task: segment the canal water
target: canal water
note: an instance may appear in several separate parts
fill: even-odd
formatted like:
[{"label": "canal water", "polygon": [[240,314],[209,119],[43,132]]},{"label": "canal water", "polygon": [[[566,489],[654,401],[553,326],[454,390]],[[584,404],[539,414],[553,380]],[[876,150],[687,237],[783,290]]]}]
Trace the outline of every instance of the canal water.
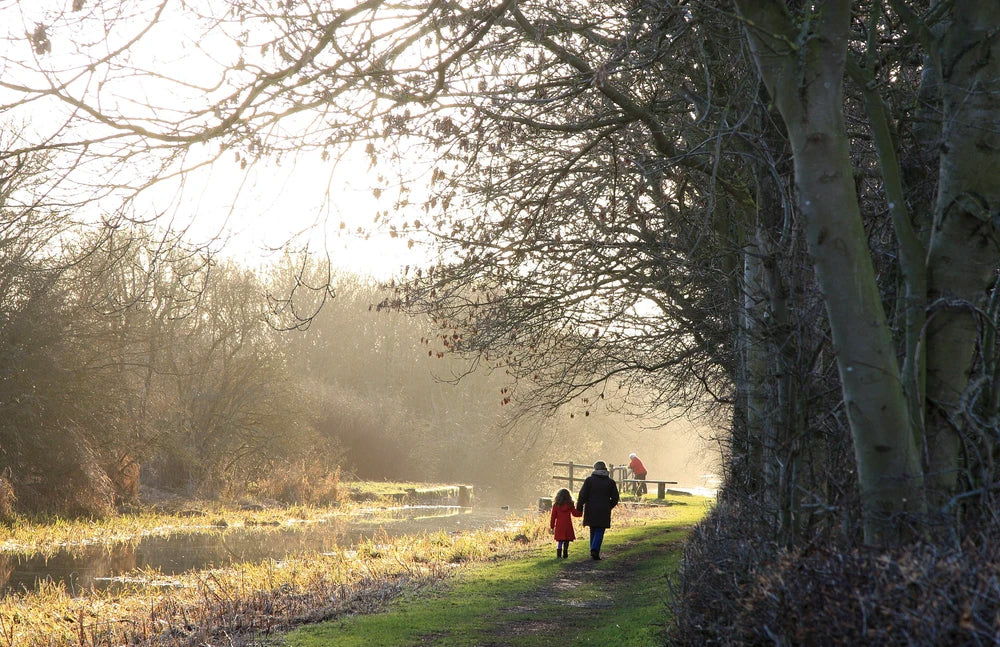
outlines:
[{"label": "canal water", "polygon": [[509,513],[501,508],[489,509],[449,506],[404,506],[398,508],[374,510],[305,523],[296,523],[269,529],[236,527],[222,530],[206,527],[205,532],[188,532],[159,537],[147,537],[128,544],[98,544],[61,550],[54,555],[0,554],[0,595],[36,590],[43,581],[63,584],[71,594],[82,595],[89,591],[113,589],[147,576],[141,571],[154,571],[163,576],[158,585],[171,586],[170,576],[189,571],[224,566],[231,563],[263,561],[305,552],[330,552],[349,549],[366,539],[438,532],[457,532],[504,526]]}]

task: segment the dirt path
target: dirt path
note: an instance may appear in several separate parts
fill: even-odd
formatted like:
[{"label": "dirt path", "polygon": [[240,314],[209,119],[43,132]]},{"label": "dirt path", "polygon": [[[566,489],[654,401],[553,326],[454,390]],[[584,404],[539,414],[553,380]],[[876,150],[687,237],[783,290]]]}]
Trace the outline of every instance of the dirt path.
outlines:
[{"label": "dirt path", "polygon": [[[623,576],[627,569],[622,561],[602,560],[606,563],[599,570],[595,561],[580,561],[568,563],[561,576],[529,595],[523,597],[516,606],[499,608],[496,618],[497,642],[490,643],[488,647],[498,647],[515,644],[508,640],[531,634],[552,635],[564,634],[581,624],[583,619],[593,610],[615,607],[613,584],[616,579]],[[576,602],[570,601],[572,595],[582,584],[590,585],[602,581],[604,593],[599,597]],[[528,620],[518,619],[526,616],[534,618]]]},{"label": "dirt path", "polygon": [[615,617],[621,614],[619,608],[622,604],[622,591],[630,587],[630,575],[635,569],[636,561],[643,558],[644,553],[625,555],[628,543],[619,546],[613,551],[606,551],[604,559],[596,561],[589,558],[586,541],[576,541],[576,554],[562,561],[559,575],[528,594],[522,594],[515,600],[500,600],[495,612],[489,619],[493,627],[491,641],[483,643],[478,647],[516,647],[528,641],[532,644],[572,645],[574,634],[586,627],[593,627],[595,616]]},{"label": "dirt path", "polygon": [[671,609],[669,593],[690,527],[687,521],[695,521],[700,513],[680,515],[675,511],[663,510],[645,519],[633,519],[613,530],[599,561],[590,559],[586,538],[573,542],[568,559],[556,559],[554,542],[541,547],[533,540],[511,557],[475,567],[468,575],[446,581],[384,608],[386,613],[364,614],[307,628],[290,643],[300,647],[332,647],[336,645],[400,645],[434,647],[559,647],[589,644],[606,644],[618,647],[645,647],[668,644]]}]

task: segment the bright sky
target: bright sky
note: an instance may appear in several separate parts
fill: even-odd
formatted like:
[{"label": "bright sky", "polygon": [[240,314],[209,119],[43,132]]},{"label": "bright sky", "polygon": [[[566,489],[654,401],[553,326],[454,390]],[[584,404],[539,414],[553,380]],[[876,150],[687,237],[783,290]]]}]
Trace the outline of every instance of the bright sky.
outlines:
[{"label": "bright sky", "polygon": [[[227,242],[221,253],[254,265],[265,260],[270,253],[286,243],[320,253],[328,252],[334,265],[345,270],[382,279],[387,278],[407,265],[428,263],[429,253],[423,244],[408,245],[409,237],[402,235],[394,237],[388,231],[388,220],[400,226],[408,214],[393,211],[394,192],[388,190],[376,199],[372,189],[378,169],[369,170],[367,158],[360,154],[356,160],[347,160],[336,167],[304,156],[294,162],[279,165],[263,162],[244,171],[237,165],[223,160],[210,169],[186,178],[183,184],[175,183],[161,187],[149,195],[149,210],[160,212],[169,204],[169,214],[177,228],[186,228],[195,242],[207,241],[219,236]],[[389,219],[381,217],[376,223],[376,215],[389,213]]]},{"label": "bright sky", "polygon": [[[427,262],[427,252],[418,245],[409,248],[406,236],[395,237],[375,222],[377,213],[386,213],[398,225],[415,217],[393,211],[396,192],[389,189],[377,200],[371,191],[379,173],[392,178],[394,169],[370,169],[368,158],[360,152],[336,164],[303,154],[279,164],[266,160],[244,172],[233,155],[226,154],[212,168],[179,180],[170,180],[148,192],[135,203],[137,217],[146,218],[155,213],[176,229],[186,229],[197,243],[220,235],[228,241],[224,252],[256,266],[268,251],[290,241],[318,252],[328,251],[333,264],[354,272],[384,278],[408,264]],[[4,65],[4,81],[44,87],[49,79],[40,80],[33,67],[49,68],[60,81],[73,78],[71,95],[89,92],[93,103],[98,80],[103,87],[99,98],[103,109],[121,110],[134,116],[150,114],[148,104],[177,105],[183,110],[206,103],[205,87],[212,87],[242,53],[229,36],[209,36],[197,25],[171,26],[178,18],[169,14],[179,6],[168,2],[166,14],[143,38],[143,47],[131,48],[127,65],[150,70],[164,77],[183,80],[184,85],[147,78],[136,84],[128,72],[101,73],[97,79],[73,72],[80,64],[76,51],[88,50],[91,56],[102,56],[132,38],[152,17],[152,10],[160,3],[83,3],[81,12],[69,11],[71,0],[40,0],[29,2],[0,0],[0,29],[11,52],[26,61],[26,66]],[[54,103],[34,103],[23,114],[42,132],[58,124],[67,108]],[[97,185],[124,181],[136,162],[131,160],[111,168],[110,177],[99,170],[91,171]],[[47,24],[52,49],[38,56],[25,36],[42,24]],[[113,12],[133,5],[136,14],[118,23]],[[189,165],[199,154],[208,155],[210,145],[200,152],[196,146],[189,155]],[[168,109],[155,115],[169,121],[176,116]],[[101,24],[121,25],[116,29],[100,33]],[[3,103],[16,101],[16,93],[3,95]],[[16,117],[12,110],[4,118]]]}]

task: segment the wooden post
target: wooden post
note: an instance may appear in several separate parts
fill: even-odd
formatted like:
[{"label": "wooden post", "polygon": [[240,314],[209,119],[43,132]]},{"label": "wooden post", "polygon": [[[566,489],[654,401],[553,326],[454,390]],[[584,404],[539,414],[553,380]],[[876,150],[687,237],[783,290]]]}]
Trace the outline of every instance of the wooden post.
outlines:
[{"label": "wooden post", "polygon": [[572,461],[570,461],[568,469],[569,483],[569,489],[572,493],[574,490],[574,465]]},{"label": "wooden post", "polygon": [[666,483],[661,481],[657,483],[657,499],[664,499],[665,497]]}]

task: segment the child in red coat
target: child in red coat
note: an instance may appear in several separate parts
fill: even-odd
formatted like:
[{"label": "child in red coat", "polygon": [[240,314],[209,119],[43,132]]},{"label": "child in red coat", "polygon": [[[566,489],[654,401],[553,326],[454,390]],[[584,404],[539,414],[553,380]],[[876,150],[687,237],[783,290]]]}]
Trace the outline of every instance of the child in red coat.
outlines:
[{"label": "child in red coat", "polygon": [[550,527],[554,532],[554,538],[557,543],[557,557],[567,558],[568,554],[568,548],[571,541],[576,540],[572,517],[580,517],[583,513],[577,510],[569,490],[561,488],[555,495],[550,515]]}]

